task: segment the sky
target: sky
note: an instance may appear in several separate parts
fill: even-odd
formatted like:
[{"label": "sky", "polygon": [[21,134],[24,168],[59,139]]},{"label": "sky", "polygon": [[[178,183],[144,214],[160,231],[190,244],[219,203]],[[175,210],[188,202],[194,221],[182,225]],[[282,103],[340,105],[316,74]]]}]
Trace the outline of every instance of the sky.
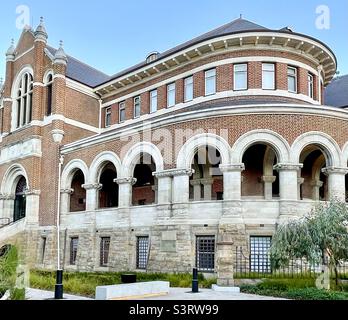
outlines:
[{"label": "sky", "polygon": [[[338,69],[341,75],[348,74],[348,0],[294,0],[290,1],[276,0],[178,0],[174,1],[156,0],[100,0],[96,1],[76,0],[45,1],[40,0],[4,1],[1,5],[0,36],[0,77],[5,76],[5,53],[10,45],[11,39],[18,40],[22,31],[20,28],[26,18],[35,29],[39,22],[40,16],[44,17],[50,45],[57,48],[60,40],[64,40],[64,49],[70,55],[110,75],[145,60],[146,55],[153,51],[162,52],[197,36],[238,18],[242,14],[244,18],[271,29],[279,29],[286,26],[291,26],[295,32],[312,36],[326,43],[336,54],[338,61]],[[325,4],[329,10],[329,19],[324,20],[326,29],[319,28],[316,22],[320,21],[322,11],[317,13],[317,7]]]}]

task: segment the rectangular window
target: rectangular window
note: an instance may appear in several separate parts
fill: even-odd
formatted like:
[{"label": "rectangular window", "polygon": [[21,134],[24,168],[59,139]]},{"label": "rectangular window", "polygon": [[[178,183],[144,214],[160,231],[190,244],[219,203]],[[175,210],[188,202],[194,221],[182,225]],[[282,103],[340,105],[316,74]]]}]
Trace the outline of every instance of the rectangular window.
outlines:
[{"label": "rectangular window", "polygon": [[205,94],[206,96],[211,95],[216,93],[216,69],[212,69],[205,72]]},{"label": "rectangular window", "polygon": [[46,247],[47,239],[46,237],[42,237],[41,240],[42,245],[41,248],[41,264],[45,263],[44,262],[45,256]]},{"label": "rectangular window", "polygon": [[215,236],[197,236],[196,239],[196,266],[199,271],[204,272],[214,272],[215,266]]},{"label": "rectangular window", "polygon": [[142,270],[146,270],[147,268],[148,261],[149,241],[149,237],[147,236],[139,236],[141,237],[137,237],[137,242],[136,261],[136,268]]},{"label": "rectangular window", "polygon": [[267,90],[274,90],[275,88],[275,65],[270,63],[263,63],[262,66],[262,89]]},{"label": "rectangular window", "polygon": [[109,253],[110,245],[110,237],[102,237],[100,243],[100,265],[101,267],[105,267],[108,266]]},{"label": "rectangular window", "polygon": [[157,91],[158,90],[154,90],[150,92],[150,113],[152,113],[156,112],[158,108]]},{"label": "rectangular window", "polygon": [[137,118],[141,116],[141,100],[140,96],[138,96],[134,98],[134,118]]},{"label": "rectangular window", "polygon": [[309,73],[308,76],[308,96],[313,99],[314,99],[314,77],[313,75]]},{"label": "rectangular window", "polygon": [[111,117],[112,111],[111,113],[111,108],[106,108],[105,113],[105,127],[107,127],[111,126]]},{"label": "rectangular window", "polygon": [[234,65],[234,89],[235,91],[242,90],[247,90],[248,88],[248,74],[247,76],[248,69],[248,65],[246,64],[238,64]]},{"label": "rectangular window", "polygon": [[271,245],[272,237],[262,236],[250,236],[250,271],[255,272],[270,273],[271,271],[270,253],[269,252]]},{"label": "rectangular window", "polygon": [[184,83],[184,101],[187,102],[193,100],[193,89],[194,91],[193,82],[193,76],[192,76],[185,78]]},{"label": "rectangular window", "polygon": [[121,102],[120,104],[119,102],[119,123],[121,123],[125,121],[126,119],[126,106],[125,102]]},{"label": "rectangular window", "polygon": [[77,254],[78,246],[78,237],[72,237],[70,241],[70,265],[76,265]]},{"label": "rectangular window", "polygon": [[288,67],[287,76],[288,74],[288,91],[293,93],[297,93],[297,69],[293,67]]},{"label": "rectangular window", "polygon": [[167,107],[171,107],[175,105],[176,87],[175,83],[173,83],[168,85],[167,86]]}]

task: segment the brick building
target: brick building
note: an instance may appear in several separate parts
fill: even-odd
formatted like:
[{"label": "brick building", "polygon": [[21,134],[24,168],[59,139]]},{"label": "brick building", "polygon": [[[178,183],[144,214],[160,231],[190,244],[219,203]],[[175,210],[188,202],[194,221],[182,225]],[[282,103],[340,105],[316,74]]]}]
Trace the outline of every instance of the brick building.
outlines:
[{"label": "brick building", "polygon": [[348,112],[343,108],[325,105],[324,90],[336,74],[337,62],[334,53],[322,42],[289,29],[271,30],[241,18],[165,52],[149,54],[143,62],[112,76],[106,75],[66,54],[62,46],[56,49],[47,44],[48,36],[42,21],[35,31],[29,28],[24,30],[16,46],[12,44],[6,54],[6,76],[0,95],[0,244],[19,242],[28,264],[36,268],[55,269],[57,252],[57,221],[60,228],[61,262],[65,270],[142,270],[172,272],[186,272],[196,265],[202,272],[217,272],[221,283],[228,284],[232,278],[235,248],[239,247],[251,260],[250,269],[261,267],[253,264],[255,254],[266,253],[277,224],[306,213],[318,202],[337,197],[345,201],[348,152]]}]

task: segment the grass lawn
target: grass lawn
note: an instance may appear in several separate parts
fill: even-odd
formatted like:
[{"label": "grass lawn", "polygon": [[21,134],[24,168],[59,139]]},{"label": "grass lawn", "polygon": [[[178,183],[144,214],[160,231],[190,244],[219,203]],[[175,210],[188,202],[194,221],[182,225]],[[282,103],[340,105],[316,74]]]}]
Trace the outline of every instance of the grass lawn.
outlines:
[{"label": "grass lawn", "polygon": [[[121,284],[121,273],[88,273],[64,272],[64,277],[63,282],[64,288],[64,292],[89,297],[95,297],[95,290],[97,286]],[[173,274],[151,273],[137,273],[137,281],[141,282],[152,281],[169,281],[172,288],[173,287],[179,287],[190,288],[192,284],[192,274]],[[30,275],[30,287],[43,290],[54,290],[56,278],[55,272],[33,270]],[[205,279],[201,273],[199,276],[199,284],[201,288],[210,288],[212,284],[216,284],[216,278]]]}]

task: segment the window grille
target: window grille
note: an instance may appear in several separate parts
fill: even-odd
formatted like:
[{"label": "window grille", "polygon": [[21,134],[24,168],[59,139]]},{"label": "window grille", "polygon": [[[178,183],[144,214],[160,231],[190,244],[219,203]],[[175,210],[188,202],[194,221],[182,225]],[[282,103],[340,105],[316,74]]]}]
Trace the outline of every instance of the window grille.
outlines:
[{"label": "window grille", "polygon": [[263,236],[262,237],[258,236],[252,236],[250,239],[250,271],[255,272],[270,273],[271,271],[270,253],[269,252],[271,246],[271,242],[272,238]]},{"label": "window grille", "polygon": [[110,237],[103,237],[101,238],[100,247],[100,266],[105,267],[108,265],[109,256],[110,242]]},{"label": "window grille", "polygon": [[136,265],[137,269],[145,270],[147,269],[148,259],[149,241],[149,237],[147,236],[140,236],[142,237],[137,237],[137,248]]},{"label": "window grille", "polygon": [[199,271],[210,272],[214,272],[215,266],[215,236],[197,236],[196,241],[196,266]]},{"label": "window grille", "polygon": [[77,254],[78,246],[78,237],[73,237],[72,239],[71,237],[70,248],[70,265],[76,265]]}]

